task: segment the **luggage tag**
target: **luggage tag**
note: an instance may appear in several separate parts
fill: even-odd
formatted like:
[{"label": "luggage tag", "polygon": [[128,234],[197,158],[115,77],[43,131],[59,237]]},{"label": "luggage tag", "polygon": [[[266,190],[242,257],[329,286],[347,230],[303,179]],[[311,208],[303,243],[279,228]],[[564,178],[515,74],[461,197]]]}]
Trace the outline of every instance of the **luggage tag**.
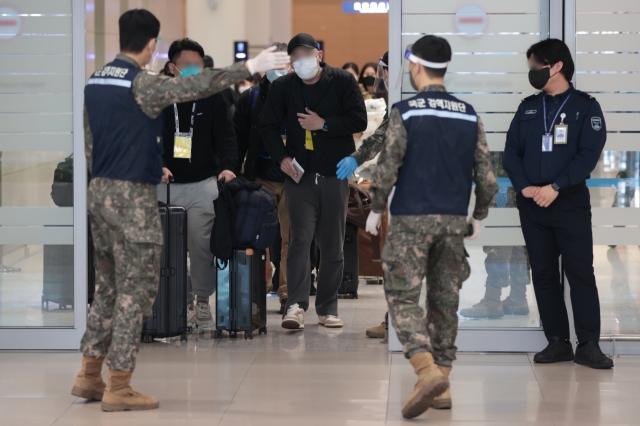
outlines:
[{"label": "luggage tag", "polygon": [[542,152],[552,152],[553,150],[553,136],[549,134],[546,134],[542,136]]},{"label": "luggage tag", "polygon": [[566,114],[562,112],[561,116],[561,123],[554,126],[554,144],[567,144],[568,139],[568,126],[562,122],[566,116]]},{"label": "luggage tag", "polygon": [[174,158],[185,159],[191,159],[192,145],[192,137],[190,133],[176,133],[174,137]]}]

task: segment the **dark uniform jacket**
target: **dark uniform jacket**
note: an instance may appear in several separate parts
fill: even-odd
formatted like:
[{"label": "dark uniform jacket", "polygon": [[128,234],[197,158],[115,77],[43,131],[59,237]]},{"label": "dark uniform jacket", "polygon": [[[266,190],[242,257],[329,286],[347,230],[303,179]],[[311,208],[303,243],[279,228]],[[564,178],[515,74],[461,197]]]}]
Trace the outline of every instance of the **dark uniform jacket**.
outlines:
[{"label": "dark uniform jacket", "polygon": [[[260,124],[260,134],[271,156],[278,164],[286,157],[296,158],[303,167],[307,162],[307,154],[305,146],[305,130],[300,126],[297,113],[305,113],[306,106],[303,90],[316,92],[316,96],[309,100],[309,109],[316,113],[326,121],[328,131],[319,130],[313,131],[314,157],[314,171],[324,176],[335,176],[338,162],[355,151],[354,134],[364,131],[367,126],[367,115],[364,101],[356,80],[348,72],[323,64],[322,76],[313,89],[309,88],[294,72],[279,78],[272,83],[267,97]],[[284,121],[288,122],[287,133],[287,146],[284,145],[281,136],[281,126]]]},{"label": "dark uniform jacket", "polygon": [[[594,169],[601,155],[606,139],[606,126],[600,105],[592,96],[575,89],[571,86],[567,91],[554,97],[546,95],[542,92],[525,98],[520,105],[508,131],[503,160],[504,167],[516,191],[519,192],[529,186],[539,186],[556,183],[561,191],[582,183]],[[560,115],[565,112],[564,124],[568,124],[568,144],[553,144],[552,152],[542,152],[542,137],[545,133],[543,101],[546,101],[547,127],[553,136],[553,126],[561,121]],[[552,122],[557,112],[557,119]],[[564,107],[560,108],[565,101]]]}]

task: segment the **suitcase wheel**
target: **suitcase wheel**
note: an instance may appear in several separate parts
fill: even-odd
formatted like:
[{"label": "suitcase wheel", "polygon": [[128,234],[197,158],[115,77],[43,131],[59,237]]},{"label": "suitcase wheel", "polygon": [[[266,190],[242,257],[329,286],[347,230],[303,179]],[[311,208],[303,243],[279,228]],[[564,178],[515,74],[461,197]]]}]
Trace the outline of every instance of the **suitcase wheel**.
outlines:
[{"label": "suitcase wheel", "polygon": [[215,330],[214,334],[214,338],[221,338],[222,336],[222,330]]},{"label": "suitcase wheel", "polygon": [[182,334],[181,334],[180,339],[181,343],[183,341],[187,341],[187,334],[186,332]]},{"label": "suitcase wheel", "polygon": [[244,339],[247,340],[247,339],[252,340],[253,338],[253,332],[251,331],[245,331],[244,335]]},{"label": "suitcase wheel", "polygon": [[237,338],[237,332],[233,331],[235,332],[230,332],[229,335],[230,338]]},{"label": "suitcase wheel", "polygon": [[267,327],[265,326],[259,329],[259,335],[263,334],[263,332],[266,336],[267,332]]},{"label": "suitcase wheel", "polygon": [[357,291],[353,291],[355,292],[351,292],[350,295],[353,297],[351,298],[358,299],[358,295]]}]

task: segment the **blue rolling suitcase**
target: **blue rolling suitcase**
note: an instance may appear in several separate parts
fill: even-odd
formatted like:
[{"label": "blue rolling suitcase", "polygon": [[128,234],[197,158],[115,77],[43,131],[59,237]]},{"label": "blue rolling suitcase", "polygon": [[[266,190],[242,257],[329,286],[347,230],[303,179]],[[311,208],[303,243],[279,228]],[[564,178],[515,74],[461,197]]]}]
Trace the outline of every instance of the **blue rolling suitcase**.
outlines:
[{"label": "blue rolling suitcase", "polygon": [[238,332],[244,331],[244,339],[252,339],[254,330],[258,330],[259,334],[267,333],[266,320],[266,279],[265,275],[266,259],[266,250],[248,249],[234,249],[232,257],[226,268],[217,271],[216,318],[216,326],[215,337],[221,337],[223,331],[229,332],[232,337],[236,337]]}]

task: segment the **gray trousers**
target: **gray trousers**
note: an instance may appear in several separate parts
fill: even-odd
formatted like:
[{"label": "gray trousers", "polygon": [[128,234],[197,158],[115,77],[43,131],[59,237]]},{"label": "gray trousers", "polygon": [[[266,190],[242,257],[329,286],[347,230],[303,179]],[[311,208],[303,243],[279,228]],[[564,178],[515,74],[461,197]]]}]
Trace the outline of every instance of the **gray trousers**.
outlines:
[{"label": "gray trousers", "polygon": [[309,305],[309,296],[311,281],[310,247],[315,234],[321,256],[315,307],[318,315],[338,315],[337,293],[342,281],[344,265],[344,255],[343,250],[349,189],[347,180],[339,180],[335,177],[324,177],[313,174],[305,174],[299,184],[288,179],[285,183],[286,201],[290,219],[290,238],[287,265],[288,297],[287,308],[296,303],[306,311]]},{"label": "gray trousers", "polygon": [[[172,184],[170,189],[171,205],[183,206],[187,211],[187,247],[189,254],[190,265],[188,285],[188,300],[191,304],[195,298],[208,301],[215,290],[215,266],[211,266],[213,257],[210,250],[210,238],[215,215],[213,202],[218,196],[217,178],[213,177],[200,182],[184,184]],[[158,199],[166,203],[166,185],[160,184],[158,188]]]}]

